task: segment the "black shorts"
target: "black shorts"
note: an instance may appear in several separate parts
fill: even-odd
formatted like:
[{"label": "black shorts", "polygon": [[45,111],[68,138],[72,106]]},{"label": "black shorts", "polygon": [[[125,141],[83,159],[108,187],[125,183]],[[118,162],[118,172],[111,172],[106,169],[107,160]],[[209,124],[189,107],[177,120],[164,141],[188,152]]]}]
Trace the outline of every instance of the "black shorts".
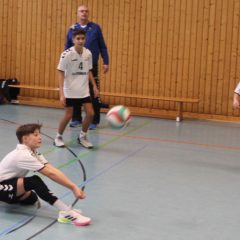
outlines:
[{"label": "black shorts", "polygon": [[66,98],[66,107],[74,107],[74,106],[78,107],[85,103],[92,103],[91,97],[89,95],[88,97],[82,98]]},{"label": "black shorts", "polygon": [[14,178],[12,179],[11,179],[0,182],[0,201],[2,201],[11,204],[19,202],[19,197],[17,197],[17,182],[18,178]]}]

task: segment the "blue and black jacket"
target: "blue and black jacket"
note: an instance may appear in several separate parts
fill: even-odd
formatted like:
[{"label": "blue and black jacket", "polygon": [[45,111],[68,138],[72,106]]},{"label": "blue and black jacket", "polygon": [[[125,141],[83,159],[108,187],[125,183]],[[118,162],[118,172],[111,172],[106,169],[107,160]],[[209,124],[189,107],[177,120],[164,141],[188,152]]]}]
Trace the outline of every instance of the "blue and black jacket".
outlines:
[{"label": "blue and black jacket", "polygon": [[85,47],[91,51],[93,58],[93,65],[97,65],[98,64],[99,54],[101,54],[103,61],[104,64],[107,65],[109,64],[109,58],[107,49],[103,36],[102,31],[99,25],[95,23],[91,22],[89,22],[85,28],[82,28],[80,24],[78,23],[73,24],[68,31],[67,36],[67,38],[65,46],[65,50],[73,46],[72,37],[72,32],[77,29],[80,29],[86,32],[86,40]]}]

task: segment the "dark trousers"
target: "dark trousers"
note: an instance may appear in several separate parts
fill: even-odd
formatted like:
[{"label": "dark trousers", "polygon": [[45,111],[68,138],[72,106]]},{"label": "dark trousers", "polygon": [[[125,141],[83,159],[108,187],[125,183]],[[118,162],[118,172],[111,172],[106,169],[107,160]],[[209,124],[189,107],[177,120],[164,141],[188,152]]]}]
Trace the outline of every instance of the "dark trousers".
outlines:
[{"label": "dark trousers", "polygon": [[[89,83],[90,95],[92,99],[92,102],[94,110],[94,117],[92,123],[95,124],[99,124],[100,122],[100,101],[99,97],[95,98],[94,99],[94,94],[93,87],[91,83]],[[82,122],[82,115],[81,106],[75,106],[73,109],[73,114],[72,121],[78,121]],[[96,82],[98,89],[99,89],[100,85],[99,87],[98,69],[98,65],[93,65],[93,69],[92,70],[93,76]]]}]

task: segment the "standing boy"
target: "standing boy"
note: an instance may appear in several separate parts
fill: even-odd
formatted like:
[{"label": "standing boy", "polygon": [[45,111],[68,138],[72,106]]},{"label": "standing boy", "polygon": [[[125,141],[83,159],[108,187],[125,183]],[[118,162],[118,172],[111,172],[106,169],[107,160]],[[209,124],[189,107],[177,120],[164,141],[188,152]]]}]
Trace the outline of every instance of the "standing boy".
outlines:
[{"label": "standing boy", "polygon": [[[98,89],[100,88],[100,84],[98,74],[98,69],[99,67],[98,62],[100,54],[103,61],[103,74],[107,73],[109,66],[109,59],[108,52],[103,35],[102,31],[99,25],[89,20],[89,11],[88,7],[84,5],[80,5],[77,10],[77,16],[79,21],[71,26],[68,31],[67,36],[66,44],[65,45],[65,50],[73,46],[72,37],[72,33],[77,29],[83,30],[86,34],[86,38],[85,47],[91,51],[93,58],[93,70],[92,72],[97,85]],[[90,125],[89,129],[95,130],[100,121],[100,108],[107,105],[101,102],[99,98],[93,98],[93,91],[92,86],[90,83],[90,93],[93,99],[92,100],[94,111],[94,117]],[[81,107],[77,106],[73,108],[73,113],[72,122],[70,123],[70,127],[77,127],[82,124]]]},{"label": "standing boy", "polygon": [[62,135],[68,123],[72,117],[73,113],[73,107],[84,105],[83,106],[86,114],[82,125],[82,129],[79,134],[78,141],[81,145],[87,148],[91,148],[93,147],[92,143],[88,141],[87,136],[88,127],[92,120],[94,115],[94,112],[90,95],[89,88],[89,79],[93,87],[94,96],[97,97],[98,95],[98,90],[94,79],[91,71],[92,69],[92,55],[90,51],[84,47],[85,41],[85,32],[79,29],[74,31],[72,35],[72,39],[74,46],[66,50],[62,53],[58,67],[59,82],[60,94],[60,100],[62,104],[65,108],[65,115],[61,120],[59,126],[57,135],[53,143],[58,147],[63,147],[64,145]]},{"label": "standing boy", "polygon": [[41,125],[37,124],[27,124],[18,127],[16,134],[20,144],[17,145],[16,149],[6,155],[0,163],[0,201],[2,201],[10,204],[17,203],[24,205],[34,205],[38,200],[38,196],[43,200],[56,207],[59,211],[58,221],[64,223],[72,223],[76,225],[88,225],[92,219],[80,215],[80,211],[72,209],[54,195],[39,176],[35,175],[27,177],[26,176],[29,171],[39,172],[61,185],[66,187],[72,191],[76,198],[82,199],[85,198],[85,193],[79,189],[77,185],[75,184],[59,170],[50,164],[48,162],[41,154],[38,154],[36,150],[41,146],[41,138],[40,131]]}]

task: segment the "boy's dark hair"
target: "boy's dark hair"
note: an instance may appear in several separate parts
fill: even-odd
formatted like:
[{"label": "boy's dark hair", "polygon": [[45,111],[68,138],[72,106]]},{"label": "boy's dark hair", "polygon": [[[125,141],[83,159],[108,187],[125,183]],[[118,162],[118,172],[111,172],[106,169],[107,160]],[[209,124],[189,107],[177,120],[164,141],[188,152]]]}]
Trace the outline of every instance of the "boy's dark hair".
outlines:
[{"label": "boy's dark hair", "polygon": [[74,38],[78,35],[84,35],[85,36],[86,35],[85,31],[84,31],[80,29],[75,29],[72,33],[72,38]]},{"label": "boy's dark hair", "polygon": [[18,127],[16,131],[16,135],[18,139],[19,142],[22,143],[22,137],[28,135],[32,133],[34,133],[35,130],[40,130],[42,126],[41,124],[31,123],[33,124],[25,124]]}]

